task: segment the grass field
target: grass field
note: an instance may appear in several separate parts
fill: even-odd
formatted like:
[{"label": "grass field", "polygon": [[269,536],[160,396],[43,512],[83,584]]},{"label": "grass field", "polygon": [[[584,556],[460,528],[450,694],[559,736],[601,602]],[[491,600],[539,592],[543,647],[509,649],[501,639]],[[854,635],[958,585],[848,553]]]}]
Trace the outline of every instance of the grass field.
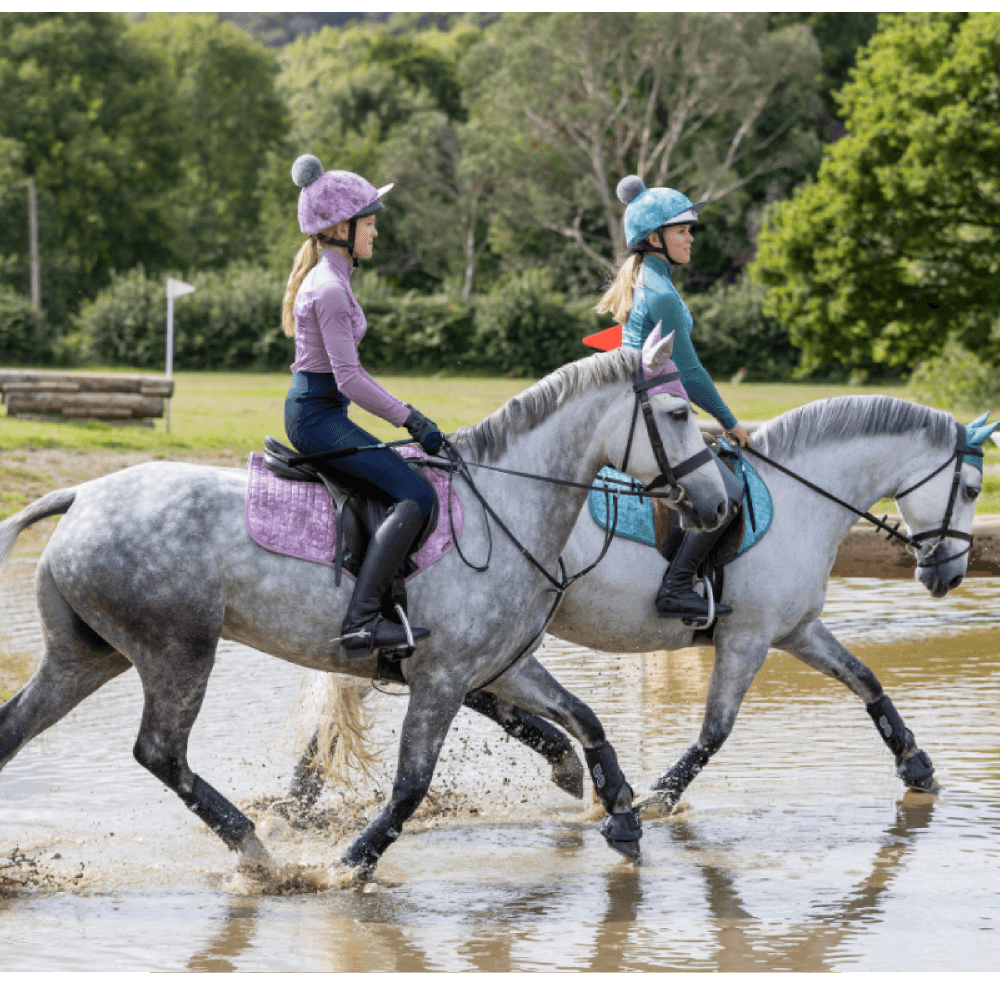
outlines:
[{"label": "grass field", "polygon": [[[283,400],[289,384],[287,373],[247,374],[176,373],[176,390],[171,406],[171,433],[165,433],[165,420],[156,420],[153,428],[113,426],[99,422],[85,423],[29,421],[0,416],[0,516],[5,516],[48,488],[43,472],[27,470],[17,459],[27,451],[54,449],[75,452],[142,452],[152,458],[178,459],[223,456],[234,461],[262,448],[265,433],[283,439]],[[379,378],[389,391],[427,414],[447,432],[477,421],[530,384],[530,380],[494,378],[412,377],[386,375]],[[840,385],[719,383],[720,392],[732,410],[743,420],[767,419],[812,400],[842,394],[878,392],[908,398],[904,387],[856,389]],[[351,414],[358,423],[385,441],[401,435],[397,429],[354,406]],[[980,504],[981,512],[1000,512],[1000,477],[988,476],[986,494]],[[997,462],[997,450],[990,445],[986,463]],[[956,410],[956,418],[967,420],[976,414]]]}]

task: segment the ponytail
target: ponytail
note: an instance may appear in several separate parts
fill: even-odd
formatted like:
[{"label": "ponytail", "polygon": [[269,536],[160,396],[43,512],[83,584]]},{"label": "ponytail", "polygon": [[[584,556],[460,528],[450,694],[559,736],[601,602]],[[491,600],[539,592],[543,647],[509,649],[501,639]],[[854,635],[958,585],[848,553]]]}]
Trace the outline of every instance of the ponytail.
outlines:
[{"label": "ponytail", "polygon": [[311,235],[302,245],[295,258],[292,270],[288,280],[282,305],[281,320],[282,329],[287,337],[294,337],[296,332],[294,312],[294,304],[299,289],[305,277],[320,260],[320,253],[319,242],[316,235]]},{"label": "ponytail", "polygon": [[643,253],[634,253],[629,255],[621,265],[613,281],[595,308],[598,313],[611,313],[615,321],[620,324],[626,323],[633,304],[633,292],[638,283],[643,260]]}]

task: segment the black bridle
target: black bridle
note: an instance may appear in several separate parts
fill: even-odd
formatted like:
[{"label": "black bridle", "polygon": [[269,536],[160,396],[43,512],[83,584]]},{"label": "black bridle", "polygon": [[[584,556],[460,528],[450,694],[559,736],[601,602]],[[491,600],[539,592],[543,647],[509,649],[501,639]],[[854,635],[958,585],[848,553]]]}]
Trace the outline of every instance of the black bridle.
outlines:
[{"label": "black bridle", "polygon": [[660,473],[645,489],[652,490],[668,485],[675,494],[671,501],[678,503],[684,499],[685,492],[678,480],[713,459],[711,451],[707,447],[673,468],[669,463],[653,413],[648,394],[649,389],[680,379],[679,371],[671,371],[645,379],[640,368],[635,374],[633,381],[635,400],[630,428],[623,460],[619,471],[626,473],[639,411],[641,406],[650,442]]},{"label": "black bridle", "polygon": [[677,382],[680,378],[680,372],[674,371],[656,375],[651,378],[643,378],[641,367],[632,380],[632,388],[635,393],[635,405],[632,409],[632,421],[625,446],[625,454],[619,472],[626,472],[629,458],[632,453],[632,441],[638,421],[640,405],[646,424],[646,430],[660,474],[647,486],[646,490],[655,490],[668,485],[672,494],[668,503],[681,503],[687,496],[679,481],[689,473],[712,461],[712,454],[707,447],[677,465],[671,466],[649,400],[649,390],[669,382]]},{"label": "black bridle", "polygon": [[969,533],[958,531],[950,527],[959,488],[964,457],[970,455],[982,458],[983,452],[979,446],[968,444],[965,425],[956,422],[956,444],[954,452],[940,465],[916,483],[895,494],[890,498],[897,501],[924,485],[954,463],[953,479],[946,511],[940,527],[910,535],[887,523],[888,515],[878,519],[866,511],[862,511],[812,483],[749,446],[743,446],[746,451],[828,499],[836,503],[875,525],[876,533],[884,529],[889,537],[894,537],[905,545],[919,550],[921,544],[932,538],[939,540],[928,551],[927,556],[934,555],[941,542],[949,536],[967,542],[965,549],[947,558],[923,562],[918,557],[917,568],[931,568],[953,561],[969,552],[972,546],[973,536]]}]

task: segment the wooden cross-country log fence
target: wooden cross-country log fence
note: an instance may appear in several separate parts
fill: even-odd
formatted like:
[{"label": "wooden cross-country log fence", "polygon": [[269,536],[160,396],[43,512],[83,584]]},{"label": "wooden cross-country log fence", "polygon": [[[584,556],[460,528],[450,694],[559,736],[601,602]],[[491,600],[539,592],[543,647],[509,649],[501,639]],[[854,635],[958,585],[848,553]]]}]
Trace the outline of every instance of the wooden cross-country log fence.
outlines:
[{"label": "wooden cross-country log fence", "polygon": [[173,395],[174,379],[142,375],[36,371],[0,369],[0,393],[9,415],[30,419],[63,418],[73,420],[135,421],[163,417],[165,400]]}]

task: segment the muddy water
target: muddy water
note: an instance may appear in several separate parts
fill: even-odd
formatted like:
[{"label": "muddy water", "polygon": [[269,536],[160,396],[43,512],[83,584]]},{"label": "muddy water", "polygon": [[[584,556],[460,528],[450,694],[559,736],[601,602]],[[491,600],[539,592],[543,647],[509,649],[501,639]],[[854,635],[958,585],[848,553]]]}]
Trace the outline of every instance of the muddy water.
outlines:
[{"label": "muddy water", "polygon": [[[874,669],[938,769],[940,795],[906,794],[865,711],[845,689],[783,655],[773,654],[752,688],[731,740],[691,788],[678,815],[645,823],[642,864],[635,868],[605,848],[591,810],[549,786],[541,762],[479,718],[463,713],[450,735],[433,786],[433,800],[384,858],[375,881],[363,889],[340,886],[328,872],[377,794],[377,787],[330,791],[319,803],[326,826],[297,829],[253,804],[288,787],[295,726],[286,724],[306,672],[233,644],[223,644],[189,753],[195,769],[254,814],[274,857],[314,890],[267,894],[236,871],[229,852],[130,758],[142,705],[138,680],[130,673],[111,683],[28,747],[0,775],[0,969],[308,970],[998,970],[1000,960],[1000,580],[974,580],[946,601],[933,601],[912,583],[854,579],[832,583],[826,618],[839,636]],[[540,657],[601,714],[636,788],[655,778],[695,737],[711,668],[710,650],[644,657],[608,657],[548,639]],[[41,639],[30,585],[38,537],[19,549],[0,577],[0,631],[7,650],[38,649]],[[377,735],[390,748],[407,699],[395,696],[381,704]],[[380,771],[392,775],[391,748]]]}]

